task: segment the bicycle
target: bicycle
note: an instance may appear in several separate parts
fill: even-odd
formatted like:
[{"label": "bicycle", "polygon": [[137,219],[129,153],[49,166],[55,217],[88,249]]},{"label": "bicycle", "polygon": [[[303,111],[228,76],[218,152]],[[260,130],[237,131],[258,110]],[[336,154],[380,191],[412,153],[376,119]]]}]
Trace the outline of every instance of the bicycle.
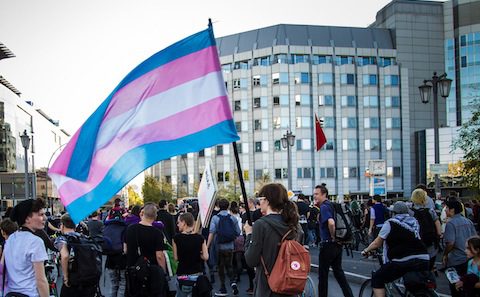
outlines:
[{"label": "bicycle", "polygon": [[[412,292],[403,282],[403,277],[390,283],[385,284],[385,296],[390,297],[411,297],[415,296],[426,297],[437,297],[440,295],[435,291],[436,283],[428,281],[422,284],[423,288],[415,288],[415,292]],[[371,287],[371,278],[364,281],[361,286],[359,294],[359,297],[374,296],[373,291]],[[384,264],[383,263],[382,254],[378,253],[371,253],[371,255],[377,258],[380,266]],[[372,274],[376,271],[372,271]]]},{"label": "bicycle", "polygon": [[45,264],[45,270],[48,283],[49,287],[49,296],[52,297],[58,297],[59,295],[58,291],[57,284],[56,285],[60,273],[60,269],[57,252],[52,251],[48,249],[48,259]]},{"label": "bicycle", "polygon": [[317,297],[317,293],[316,291],[314,282],[310,276],[308,276],[307,281],[305,285],[304,291],[300,294],[296,296],[300,297]]}]

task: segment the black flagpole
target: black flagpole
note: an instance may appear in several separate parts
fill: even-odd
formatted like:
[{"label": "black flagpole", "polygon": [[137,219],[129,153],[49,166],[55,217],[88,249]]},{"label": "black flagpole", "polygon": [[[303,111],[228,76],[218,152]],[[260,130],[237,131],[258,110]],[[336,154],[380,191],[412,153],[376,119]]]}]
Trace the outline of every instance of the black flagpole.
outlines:
[{"label": "black flagpole", "polygon": [[241,168],[239,156],[237,148],[237,143],[233,141],[233,146],[235,158],[236,159],[237,169],[238,174],[244,202],[246,210],[247,216],[247,220],[250,225],[252,225],[251,214],[250,210],[248,206],[248,200],[246,192],[244,183],[243,174]]}]

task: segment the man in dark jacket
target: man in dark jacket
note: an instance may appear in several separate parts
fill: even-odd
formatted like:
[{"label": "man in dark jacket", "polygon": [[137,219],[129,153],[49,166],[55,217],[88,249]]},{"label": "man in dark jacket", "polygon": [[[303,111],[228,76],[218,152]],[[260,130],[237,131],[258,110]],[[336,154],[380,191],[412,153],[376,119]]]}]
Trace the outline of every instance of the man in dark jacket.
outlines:
[{"label": "man in dark jacket", "polygon": [[161,221],[164,225],[164,234],[167,240],[170,244],[172,244],[172,240],[175,234],[175,225],[176,225],[174,216],[167,212],[167,206],[168,204],[166,200],[162,199],[159,203],[159,210],[157,214],[157,221]]}]

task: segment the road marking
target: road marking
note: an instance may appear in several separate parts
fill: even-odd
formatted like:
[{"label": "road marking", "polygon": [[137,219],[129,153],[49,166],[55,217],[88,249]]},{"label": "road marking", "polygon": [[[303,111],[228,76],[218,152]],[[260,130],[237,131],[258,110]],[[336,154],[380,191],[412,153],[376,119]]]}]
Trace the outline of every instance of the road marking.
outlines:
[{"label": "road marking", "polygon": [[[354,273],[348,272],[349,271],[344,271],[345,274],[351,276],[359,278],[365,280],[369,279],[371,278],[363,275],[362,275]],[[441,297],[450,297],[450,295],[442,294],[437,292],[437,295]],[[319,268],[319,265],[315,264],[311,264],[311,267],[315,268]],[[332,270],[330,267],[330,271]],[[402,286],[403,288],[403,285]]]}]

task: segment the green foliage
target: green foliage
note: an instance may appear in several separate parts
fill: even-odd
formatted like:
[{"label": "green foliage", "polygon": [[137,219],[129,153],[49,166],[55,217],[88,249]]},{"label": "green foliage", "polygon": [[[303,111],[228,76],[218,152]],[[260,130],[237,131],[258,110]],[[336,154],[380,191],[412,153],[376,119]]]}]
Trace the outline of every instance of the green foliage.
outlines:
[{"label": "green foliage", "polygon": [[263,186],[272,182],[272,180],[269,173],[265,173],[265,171],[260,178],[256,180],[255,188],[255,192],[258,193]]},{"label": "green foliage", "polygon": [[171,184],[163,180],[158,181],[158,180],[151,176],[146,176],[144,183],[142,186],[142,192],[144,199],[144,203],[150,202],[157,203],[161,200],[164,199],[169,202],[173,202],[173,189]]},{"label": "green foliage", "polygon": [[141,205],[143,204],[143,200],[141,196],[134,190],[132,186],[128,186],[127,189],[128,201],[129,205]]},{"label": "green foliage", "polygon": [[464,152],[463,165],[463,175],[470,186],[480,190],[480,99],[477,99],[472,106],[472,115],[471,119],[463,124],[459,130],[459,135],[453,145],[454,149],[460,148]]}]

